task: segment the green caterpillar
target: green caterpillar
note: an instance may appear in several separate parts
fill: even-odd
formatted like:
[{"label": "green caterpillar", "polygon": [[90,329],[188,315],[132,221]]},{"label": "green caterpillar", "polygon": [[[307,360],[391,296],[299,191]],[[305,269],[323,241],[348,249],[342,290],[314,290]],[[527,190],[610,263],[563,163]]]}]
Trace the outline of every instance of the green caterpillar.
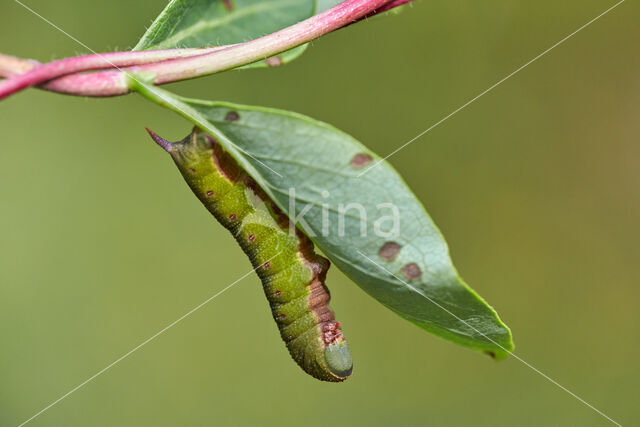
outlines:
[{"label": "green caterpillar", "polygon": [[230,231],[249,258],[261,280],[275,320],[285,343],[292,357],[305,372],[320,380],[335,382],[343,381],[352,374],[352,361],[348,347],[332,310],[327,306],[331,296],[324,283],[330,261],[314,253],[313,244],[308,237],[295,227],[295,233],[290,233],[294,228],[287,217],[256,183],[212,137],[195,127],[191,134],[181,141],[173,143],[167,141],[147,129],[154,141],[170,154],[188,184],[198,198],[222,225]]}]

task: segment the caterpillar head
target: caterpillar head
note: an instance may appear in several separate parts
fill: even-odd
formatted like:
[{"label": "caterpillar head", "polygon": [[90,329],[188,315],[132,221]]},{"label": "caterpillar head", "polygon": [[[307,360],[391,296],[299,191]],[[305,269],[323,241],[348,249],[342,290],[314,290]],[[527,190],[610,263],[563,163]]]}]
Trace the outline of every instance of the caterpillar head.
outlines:
[{"label": "caterpillar head", "polygon": [[327,365],[332,375],[339,381],[343,381],[351,375],[353,370],[353,364],[349,350],[340,330],[340,322],[328,322],[328,324],[323,326],[323,340],[326,346],[324,350],[324,357]]}]

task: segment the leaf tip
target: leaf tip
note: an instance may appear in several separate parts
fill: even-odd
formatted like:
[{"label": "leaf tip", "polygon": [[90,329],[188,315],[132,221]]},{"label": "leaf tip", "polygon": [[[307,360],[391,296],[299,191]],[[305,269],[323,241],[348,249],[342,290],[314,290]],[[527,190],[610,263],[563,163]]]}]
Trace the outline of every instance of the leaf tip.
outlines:
[{"label": "leaf tip", "polygon": [[491,358],[496,361],[500,361],[505,359],[512,354],[515,347],[510,329],[504,324],[505,323],[500,322],[502,327],[506,330],[506,338],[501,342],[493,342],[497,348],[486,349],[482,350],[483,353]]}]

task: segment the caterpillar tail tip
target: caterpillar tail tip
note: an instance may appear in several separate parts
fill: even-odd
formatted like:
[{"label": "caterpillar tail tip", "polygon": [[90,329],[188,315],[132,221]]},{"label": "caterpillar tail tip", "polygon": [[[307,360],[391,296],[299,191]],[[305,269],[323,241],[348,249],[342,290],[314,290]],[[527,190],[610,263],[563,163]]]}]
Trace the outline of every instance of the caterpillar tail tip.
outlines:
[{"label": "caterpillar tail tip", "polygon": [[154,141],[155,142],[162,148],[167,152],[171,152],[172,143],[164,139],[157,134],[151,130],[149,128],[145,127],[146,130]]}]

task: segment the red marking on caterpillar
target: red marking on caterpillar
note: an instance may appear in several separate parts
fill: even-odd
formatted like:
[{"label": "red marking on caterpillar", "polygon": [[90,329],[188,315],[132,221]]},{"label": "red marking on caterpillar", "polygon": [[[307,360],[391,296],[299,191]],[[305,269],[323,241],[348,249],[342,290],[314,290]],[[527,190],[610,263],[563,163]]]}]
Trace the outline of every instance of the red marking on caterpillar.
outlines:
[{"label": "red marking on caterpillar", "polygon": [[326,345],[337,343],[344,341],[344,337],[340,329],[340,322],[327,322],[322,325],[323,336],[323,340]]}]

